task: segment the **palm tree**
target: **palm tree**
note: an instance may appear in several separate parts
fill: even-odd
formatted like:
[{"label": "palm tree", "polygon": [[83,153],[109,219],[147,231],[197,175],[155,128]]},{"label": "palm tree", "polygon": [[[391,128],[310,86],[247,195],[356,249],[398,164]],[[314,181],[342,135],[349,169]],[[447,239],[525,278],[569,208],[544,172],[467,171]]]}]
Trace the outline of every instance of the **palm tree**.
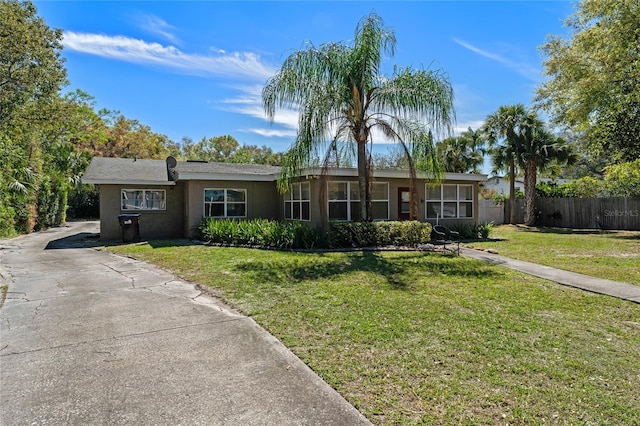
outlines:
[{"label": "palm tree", "polygon": [[[433,144],[432,133],[449,132],[454,121],[453,90],[448,78],[440,71],[395,67],[391,78],[379,74],[383,54],[394,55],[396,40],[394,31],[384,26],[381,18],[373,12],[360,21],[356,29],[353,47],[340,43],[327,43],[317,47],[312,45],[291,54],[274,77],[267,82],[262,94],[266,114],[272,123],[277,108],[299,108],[299,127],[297,135],[285,157],[279,187],[280,191],[288,191],[288,181],[312,159],[317,152],[321,152],[324,173],[345,143],[356,150],[361,217],[366,220],[372,220],[370,189],[372,166],[370,145],[375,134],[400,144],[409,164],[411,182],[415,182],[416,170],[431,171],[436,177],[440,171]],[[413,205],[417,206],[415,188],[412,192]]]},{"label": "palm tree", "polygon": [[577,156],[572,146],[568,144],[562,139],[553,135],[537,117],[535,113],[530,113],[526,120],[521,139],[518,156],[518,161],[524,171],[525,213],[525,224],[531,226],[535,224],[535,207],[537,174],[538,170],[544,170],[553,165],[565,164],[571,165],[577,161]]},{"label": "palm tree", "polygon": [[477,130],[473,130],[469,127],[467,131],[463,132],[460,136],[447,138],[437,144],[437,149],[440,161],[442,161],[445,171],[455,173],[479,173],[483,164],[485,151],[481,131]]},{"label": "palm tree", "polygon": [[[502,106],[495,112],[486,117],[484,128],[484,132],[491,147],[493,147],[493,158],[508,164],[510,184],[509,196],[510,214],[509,224],[515,224],[516,220],[515,211],[515,180],[517,159],[517,155],[519,150],[520,136],[527,114],[525,107],[521,103],[516,105]],[[504,144],[497,146],[499,139],[504,139]],[[496,165],[494,161],[494,168],[500,169]]]}]

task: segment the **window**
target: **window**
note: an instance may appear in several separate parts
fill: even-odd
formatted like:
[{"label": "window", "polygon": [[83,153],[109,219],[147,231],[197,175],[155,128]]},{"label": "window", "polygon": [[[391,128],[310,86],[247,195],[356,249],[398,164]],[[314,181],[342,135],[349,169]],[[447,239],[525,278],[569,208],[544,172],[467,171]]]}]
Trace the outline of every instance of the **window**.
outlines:
[{"label": "window", "polygon": [[204,217],[217,217],[221,218],[230,217],[246,217],[246,189],[204,189]]},{"label": "window", "polygon": [[372,215],[374,220],[387,220],[389,217],[389,198],[388,183],[384,182],[374,182],[371,189],[372,207]]},{"label": "window", "polygon": [[[360,219],[360,200],[358,186],[358,182],[328,182],[328,206],[329,220],[333,220],[352,221]],[[388,182],[376,182],[372,184],[371,196],[372,198],[372,214],[374,220],[386,220],[389,216]]]},{"label": "window", "polygon": [[310,221],[310,182],[299,182],[291,185],[289,193],[285,195],[285,219],[295,220]]},{"label": "window", "polygon": [[473,218],[473,185],[464,185],[445,184],[437,186],[427,186],[426,215],[426,219],[449,218]]},{"label": "window", "polygon": [[166,190],[152,190],[121,189],[121,210],[166,210]]}]

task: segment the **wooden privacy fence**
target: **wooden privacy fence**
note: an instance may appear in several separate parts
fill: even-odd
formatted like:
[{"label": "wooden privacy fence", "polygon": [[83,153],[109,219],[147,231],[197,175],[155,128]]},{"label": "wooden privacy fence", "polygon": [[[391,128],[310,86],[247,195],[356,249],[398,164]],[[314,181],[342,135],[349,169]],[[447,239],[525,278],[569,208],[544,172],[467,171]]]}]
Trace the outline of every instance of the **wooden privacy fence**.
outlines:
[{"label": "wooden privacy fence", "polygon": [[478,218],[478,224],[488,223],[492,222],[496,224],[500,224],[504,223],[505,219],[505,209],[503,204],[501,203],[496,204],[492,199],[479,199]]},{"label": "wooden privacy fence", "polygon": [[[537,225],[542,226],[560,227],[582,229],[605,229],[628,230],[640,230],[640,197],[587,198],[542,198],[538,197],[536,203],[536,209],[538,216]],[[516,200],[519,223],[523,222],[524,199]],[[505,221],[508,222],[508,214],[505,214]]]}]

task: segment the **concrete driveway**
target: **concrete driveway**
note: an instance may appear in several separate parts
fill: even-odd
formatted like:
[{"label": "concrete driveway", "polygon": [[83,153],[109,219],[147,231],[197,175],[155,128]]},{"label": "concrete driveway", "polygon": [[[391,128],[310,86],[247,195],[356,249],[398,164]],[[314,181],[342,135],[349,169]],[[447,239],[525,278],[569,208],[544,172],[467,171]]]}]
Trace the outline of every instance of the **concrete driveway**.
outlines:
[{"label": "concrete driveway", "polygon": [[346,425],[369,424],[367,420],[278,341],[248,318],[233,311],[172,275],[153,266],[86,247],[91,235],[98,232],[98,222],[74,222],[62,227],[9,240],[0,240],[0,274],[8,285],[6,301],[0,311],[0,425],[63,424],[280,425]]}]

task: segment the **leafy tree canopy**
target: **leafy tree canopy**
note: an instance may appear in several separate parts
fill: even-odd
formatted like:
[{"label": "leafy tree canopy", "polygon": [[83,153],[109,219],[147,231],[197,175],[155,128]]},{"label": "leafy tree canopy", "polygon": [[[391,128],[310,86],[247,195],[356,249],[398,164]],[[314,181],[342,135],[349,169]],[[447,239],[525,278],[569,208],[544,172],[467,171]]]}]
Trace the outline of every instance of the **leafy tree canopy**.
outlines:
[{"label": "leafy tree canopy", "polygon": [[538,89],[537,103],[553,116],[554,123],[585,134],[592,148],[600,152],[607,152],[615,161],[632,161],[640,156],[640,100],[640,3],[636,0],[582,0],[577,4],[576,12],[565,21],[571,32],[570,39],[557,36],[551,37],[543,46],[545,74],[549,77]]},{"label": "leafy tree canopy", "polygon": [[484,156],[485,152],[482,131],[469,128],[459,136],[447,138],[437,144],[437,149],[439,156],[444,168],[447,172],[460,173],[480,173],[484,162]]},{"label": "leafy tree canopy", "polygon": [[62,32],[48,27],[42,18],[36,16],[36,9],[32,3],[13,0],[3,0],[0,4],[0,126],[4,126],[21,108],[30,103],[55,97],[66,80],[66,71],[60,57]]}]

